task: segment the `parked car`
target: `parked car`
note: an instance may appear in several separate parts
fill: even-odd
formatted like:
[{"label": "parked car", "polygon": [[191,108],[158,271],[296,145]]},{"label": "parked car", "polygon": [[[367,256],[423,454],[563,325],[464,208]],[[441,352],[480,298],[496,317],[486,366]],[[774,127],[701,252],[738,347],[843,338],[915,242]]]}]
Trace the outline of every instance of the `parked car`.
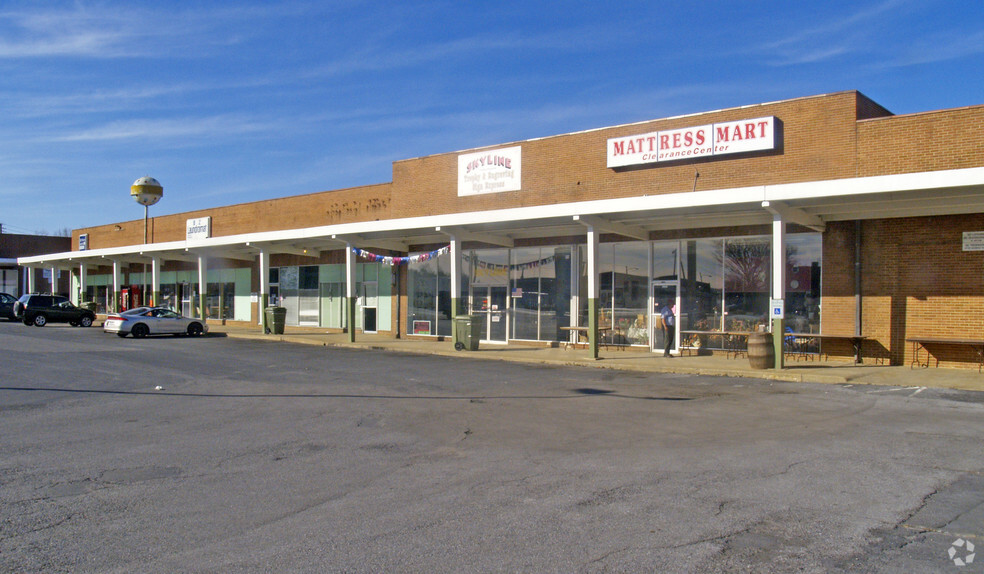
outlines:
[{"label": "parked car", "polygon": [[9,320],[16,320],[16,316],[13,308],[17,298],[7,293],[0,293],[0,316]]},{"label": "parked car", "polygon": [[67,297],[55,295],[33,294],[25,294],[14,303],[14,311],[16,318],[23,321],[25,325],[31,325],[42,327],[51,322],[69,323],[73,326],[90,327],[95,320],[95,314],[90,310],[75,306]]},{"label": "parked car", "polygon": [[103,325],[104,332],[115,333],[121,337],[125,337],[129,334],[136,338],[141,338],[151,335],[164,334],[198,336],[208,331],[208,325],[198,319],[185,317],[170,309],[162,307],[140,307],[125,312],[110,314]]}]

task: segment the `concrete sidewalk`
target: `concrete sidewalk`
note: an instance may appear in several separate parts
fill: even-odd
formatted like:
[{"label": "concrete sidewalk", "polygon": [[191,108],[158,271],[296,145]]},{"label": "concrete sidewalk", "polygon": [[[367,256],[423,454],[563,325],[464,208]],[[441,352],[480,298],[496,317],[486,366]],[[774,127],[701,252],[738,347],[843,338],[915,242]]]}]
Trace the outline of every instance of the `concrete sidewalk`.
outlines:
[{"label": "concrete sidewalk", "polygon": [[592,359],[586,349],[565,349],[561,347],[536,347],[521,345],[500,345],[482,344],[478,351],[456,351],[450,341],[398,339],[377,335],[357,334],[355,343],[350,343],[345,333],[327,333],[321,328],[286,327],[284,335],[263,334],[260,328],[209,323],[210,334],[275,342],[295,343],[354,349],[486,359],[658,373],[674,373],[757,378],[783,381],[846,384],[888,385],[914,388],[927,387],[984,391],[984,376],[977,369],[919,368],[875,364],[873,360],[860,365],[838,360],[822,361],[788,361],[782,370],[758,370],[750,368],[747,358],[730,359],[720,355],[665,358],[649,352],[612,348],[600,350],[598,360]]}]

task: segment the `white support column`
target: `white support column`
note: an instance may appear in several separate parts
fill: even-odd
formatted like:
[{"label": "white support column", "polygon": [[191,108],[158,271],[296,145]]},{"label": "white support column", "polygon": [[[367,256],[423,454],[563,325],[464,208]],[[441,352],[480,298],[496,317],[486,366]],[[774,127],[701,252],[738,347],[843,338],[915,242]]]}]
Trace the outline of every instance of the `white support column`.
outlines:
[{"label": "white support column", "polygon": [[450,235],[451,274],[450,283],[451,292],[452,336],[452,341],[458,341],[457,326],[456,316],[462,313],[463,309],[462,300],[462,289],[461,274],[462,264],[461,241],[454,235]]},{"label": "white support column", "polygon": [[25,267],[24,269],[26,274],[27,292],[28,294],[32,294],[36,292],[35,272],[35,268],[31,267]]},{"label": "white support column", "polygon": [[[785,245],[786,223],[781,214],[773,212],[772,255],[772,262],[773,266],[772,273],[773,280],[772,291],[772,298],[785,301],[785,284],[786,250]],[[784,365],[784,351],[783,346],[785,330],[783,318],[773,318],[772,324],[773,340],[775,352],[775,369],[781,369]]]},{"label": "white support column", "polygon": [[79,286],[78,299],[77,303],[81,305],[85,298],[87,286],[87,266],[85,263],[81,263],[79,267]]},{"label": "white support column", "polygon": [[269,328],[266,317],[266,308],[269,306],[270,286],[269,278],[270,274],[270,254],[266,247],[261,247],[259,255],[259,272],[260,276],[259,319],[258,323],[260,324],[264,333],[268,332]]},{"label": "white support column", "polygon": [[207,321],[206,313],[207,297],[207,259],[205,255],[201,254],[197,255],[198,263],[199,295],[198,307],[199,309],[199,316],[203,321]]},{"label": "white support column", "polygon": [[121,277],[121,266],[119,261],[114,259],[112,262],[113,266],[112,274],[113,276],[113,286],[112,301],[107,301],[107,311],[118,312],[120,308],[121,286],[122,282]]},{"label": "white support column", "polygon": [[355,331],[357,322],[355,317],[356,307],[356,259],[351,242],[346,244],[346,318],[348,338],[349,342],[355,342]]},{"label": "white support column", "polygon": [[600,287],[598,273],[598,267],[600,236],[600,231],[595,229],[594,225],[587,225],[587,254],[588,260],[587,265],[588,297],[588,330],[590,353],[593,358],[597,359],[599,351],[598,338],[598,327]]},{"label": "white support column", "polygon": [[161,259],[155,256],[151,258],[151,297],[153,305],[157,306],[161,305]]},{"label": "white support column", "polygon": [[50,268],[51,280],[51,287],[50,291],[52,295],[58,294],[58,269],[54,267]]}]

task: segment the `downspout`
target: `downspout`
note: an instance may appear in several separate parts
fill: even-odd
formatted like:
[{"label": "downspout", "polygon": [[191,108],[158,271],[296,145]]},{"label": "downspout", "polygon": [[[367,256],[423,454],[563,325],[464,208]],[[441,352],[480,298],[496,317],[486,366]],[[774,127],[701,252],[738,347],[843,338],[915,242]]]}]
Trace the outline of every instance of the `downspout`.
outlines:
[{"label": "downspout", "polygon": [[861,246],[861,238],[862,224],[861,220],[856,220],[855,225],[855,247],[854,268],[855,274],[855,301],[856,305],[855,314],[855,336],[862,336],[862,285]]}]

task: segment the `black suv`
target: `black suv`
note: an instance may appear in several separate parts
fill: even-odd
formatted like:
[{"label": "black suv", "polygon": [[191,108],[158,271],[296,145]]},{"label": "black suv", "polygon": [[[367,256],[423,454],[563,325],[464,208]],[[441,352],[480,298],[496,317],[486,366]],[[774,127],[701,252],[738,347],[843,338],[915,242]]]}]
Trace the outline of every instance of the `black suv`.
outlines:
[{"label": "black suv", "polygon": [[48,322],[66,322],[74,326],[90,327],[95,320],[95,314],[90,310],[73,305],[69,299],[63,296],[53,295],[29,294],[21,297],[14,305],[14,312],[18,319],[22,320],[25,325],[45,326]]},{"label": "black suv", "polygon": [[17,300],[14,296],[7,293],[0,293],[0,316],[12,320],[17,320],[13,310],[13,306]]}]

